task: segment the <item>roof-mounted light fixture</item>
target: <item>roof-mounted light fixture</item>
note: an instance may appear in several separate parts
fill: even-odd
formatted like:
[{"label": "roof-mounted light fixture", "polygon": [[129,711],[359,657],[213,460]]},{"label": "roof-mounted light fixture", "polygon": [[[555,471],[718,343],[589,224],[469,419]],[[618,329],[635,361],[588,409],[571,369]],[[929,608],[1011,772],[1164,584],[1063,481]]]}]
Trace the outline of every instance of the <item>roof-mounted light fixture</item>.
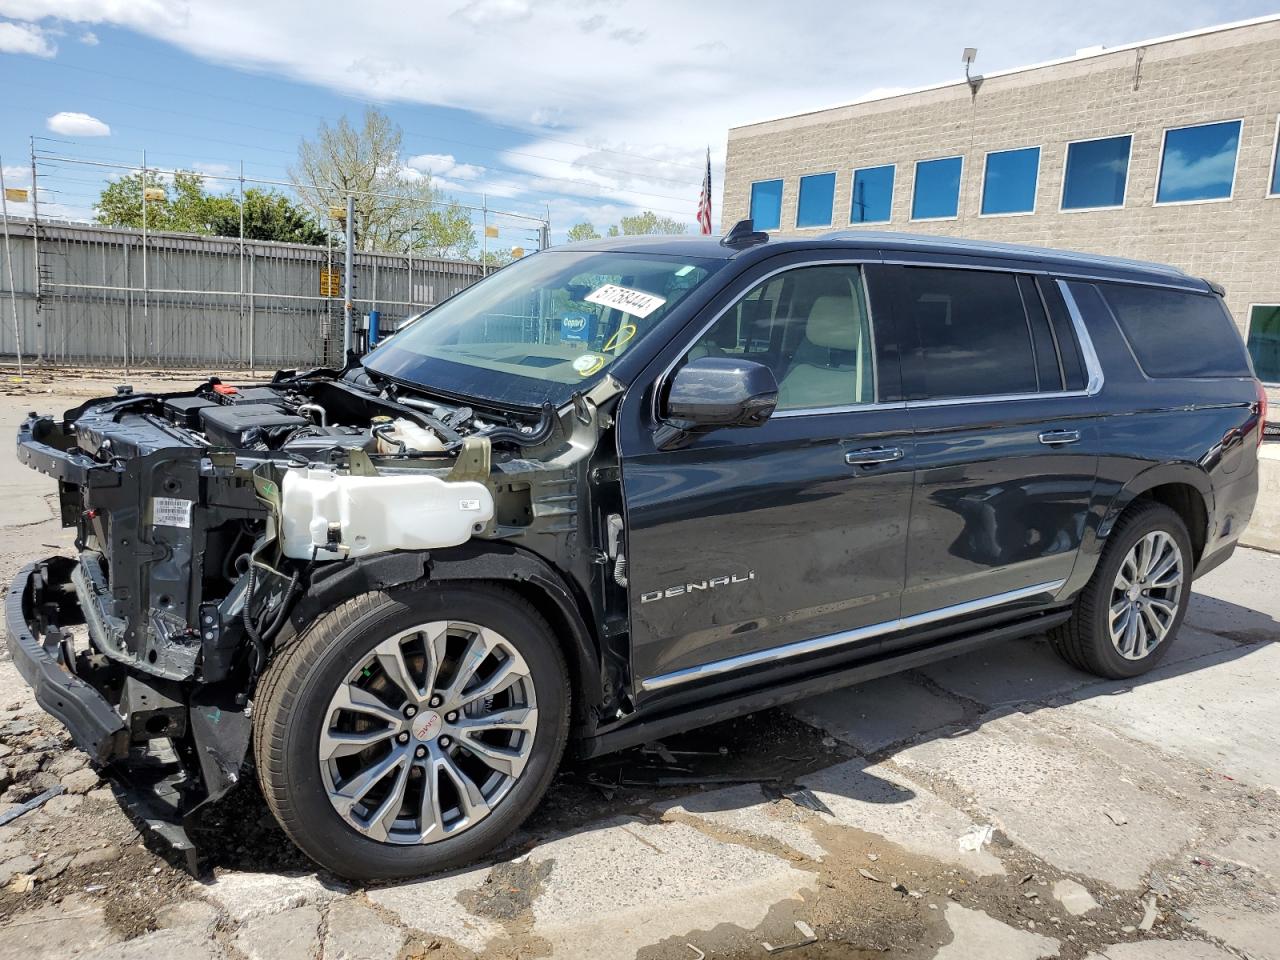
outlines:
[{"label": "roof-mounted light fixture", "polygon": [[982,75],[971,75],[970,69],[977,56],[978,51],[977,48],[967,47],[963,49],[962,60],[965,70],[965,77],[972,94],[976,96],[977,91],[982,81]]}]

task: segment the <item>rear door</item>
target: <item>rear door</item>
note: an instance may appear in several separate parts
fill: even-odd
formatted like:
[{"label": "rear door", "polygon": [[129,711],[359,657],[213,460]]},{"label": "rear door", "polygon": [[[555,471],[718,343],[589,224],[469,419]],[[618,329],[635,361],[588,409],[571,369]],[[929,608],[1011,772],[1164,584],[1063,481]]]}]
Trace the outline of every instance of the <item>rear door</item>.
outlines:
[{"label": "rear door", "polygon": [[[663,363],[671,366],[651,386],[657,405],[634,387],[620,411],[619,430],[629,549],[633,670],[641,698],[707,678],[740,676],[756,667],[794,662],[815,651],[807,643],[821,637],[841,650],[871,645],[877,633],[848,635],[849,631],[897,620],[904,575],[913,460],[909,414],[900,398],[900,375],[886,292],[877,273],[852,258],[817,263],[793,258],[760,265],[709,311]],[[659,450],[654,442],[663,385],[686,360],[709,355],[740,356],[771,366],[780,385],[779,408],[765,425],[708,432],[681,449]]]},{"label": "rear door", "polygon": [[1055,284],[1045,278],[1003,269],[961,268],[920,264],[896,266],[904,326],[903,382],[915,428],[915,493],[909,526],[907,569],[902,612],[903,617],[976,611],[1022,600],[1043,601],[1057,592],[1070,575],[1087,523],[1097,471],[1098,427],[1090,394],[1101,386]]}]

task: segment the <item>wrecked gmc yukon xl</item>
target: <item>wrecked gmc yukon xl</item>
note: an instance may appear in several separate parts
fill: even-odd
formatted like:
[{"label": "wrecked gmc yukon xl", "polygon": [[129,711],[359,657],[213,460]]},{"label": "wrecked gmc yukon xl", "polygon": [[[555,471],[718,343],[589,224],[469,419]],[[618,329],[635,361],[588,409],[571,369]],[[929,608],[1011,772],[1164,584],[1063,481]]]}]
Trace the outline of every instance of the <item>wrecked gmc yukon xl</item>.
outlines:
[{"label": "wrecked gmc yukon xl", "polygon": [[464,291],[346,368],[279,372],[269,384],[205,383],[187,393],[119,394],[21,424],[17,456],[57,480],[63,523],[76,528],[78,557],[54,557],[24,568],[7,596],[9,650],[40,702],[98,762],[111,767],[138,816],[190,853],[184,824],[246,777],[255,777],[284,830],[314,861],[353,879],[409,876],[464,864],[502,842],[538,803],[567,747],[589,756],[946,657],[1001,639],[1045,633],[1070,663],[1108,678],[1134,677],[1158,664],[1177,635],[1194,579],[1230,556],[1254,506],[1265,399],[1217,286],[1168,267],[1064,252],[867,232],[775,240],[742,223],[726,237],[596,240],[535,254]]}]

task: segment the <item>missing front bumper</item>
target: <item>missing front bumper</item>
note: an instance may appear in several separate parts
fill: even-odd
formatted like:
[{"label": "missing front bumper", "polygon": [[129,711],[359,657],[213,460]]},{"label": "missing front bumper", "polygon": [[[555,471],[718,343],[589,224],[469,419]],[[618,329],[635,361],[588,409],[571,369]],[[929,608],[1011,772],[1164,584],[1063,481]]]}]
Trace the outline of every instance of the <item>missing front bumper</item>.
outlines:
[{"label": "missing front bumper", "polygon": [[[206,803],[221,798],[239,782],[252,726],[233,690],[225,684],[166,686],[177,698],[156,698],[153,677],[121,670],[118,664],[108,663],[104,671],[80,677],[93,652],[76,654],[67,630],[86,621],[74,584],[77,561],[64,557],[54,557],[25,566],[10,586],[6,599],[7,646],[21,675],[31,687],[39,705],[66,727],[75,743],[108,771],[129,814],[184,857],[189,869],[196,871],[196,851],[186,832],[193,814]],[[155,736],[154,719],[176,711],[183,715],[164,724],[165,736]]]},{"label": "missing front bumper", "polygon": [[126,756],[130,737],[123,719],[99,691],[71,671],[72,664],[63,663],[68,648],[62,630],[80,620],[70,581],[76,562],[66,557],[54,557],[25,566],[10,586],[6,599],[7,644],[13,661],[26,682],[32,687],[38,704],[67,728],[77,746],[101,764]]}]

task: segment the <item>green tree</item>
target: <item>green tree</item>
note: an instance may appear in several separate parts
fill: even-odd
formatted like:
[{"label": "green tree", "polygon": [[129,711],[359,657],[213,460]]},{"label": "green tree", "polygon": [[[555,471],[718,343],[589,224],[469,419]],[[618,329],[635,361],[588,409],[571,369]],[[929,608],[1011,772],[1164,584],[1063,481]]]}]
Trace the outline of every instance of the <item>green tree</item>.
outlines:
[{"label": "green tree", "polygon": [[[327,232],[301,207],[289,198],[279,192],[250,188],[244,192],[244,235],[246,239],[297,243],[319,246],[326,242]],[[212,232],[218,236],[240,236],[240,209],[236,198],[215,198],[228,202],[219,203],[211,222]]]},{"label": "green tree", "polygon": [[575,242],[579,241],[599,239],[600,235],[594,226],[591,222],[584,221],[569,228],[567,232],[567,238],[568,242]]},{"label": "green tree", "polygon": [[469,210],[455,202],[447,200],[439,190],[433,190],[437,204],[426,211],[417,230],[412,233],[409,248],[414,252],[430,256],[455,259],[476,259],[475,253],[477,241]]},{"label": "green tree", "polygon": [[144,225],[144,189],[149,191],[145,206],[146,227],[151,230],[212,235],[214,221],[226,214],[228,205],[235,211],[235,203],[230,198],[210,195],[205,192],[203,178],[195,172],[178,171],[170,178],[153,171],[147,171],[144,185],[142,172],[128,174],[110,182],[103,190],[96,205],[95,220],[103,225],[141,229]]},{"label": "green tree", "polygon": [[607,232],[609,237],[621,236],[663,234],[671,235],[687,233],[687,225],[672,218],[658,216],[654,211],[645,211],[639,214],[621,217],[620,225],[612,225]]},{"label": "green tree", "polygon": [[408,170],[402,157],[402,130],[380,110],[368,108],[358,129],[344,114],[334,126],[322,122],[313,140],[301,140],[296,163],[288,171],[304,204],[322,221],[332,208],[344,208],[349,194],[354,196],[355,219],[353,229],[355,248],[366,251],[405,252],[411,250],[446,256],[468,256],[475,244],[475,234],[465,210],[444,196],[427,174]]},{"label": "green tree", "polygon": [[[146,225],[149,230],[235,237],[240,236],[240,207],[238,198],[230,195],[208,193],[199,173],[179,170],[171,177],[148,170],[145,187],[151,191],[146,202]],[[293,242],[319,245],[325,243],[326,233],[304,210],[282,193],[251,188],[244,195],[244,232],[247,239]],[[105,225],[141,229],[143,225],[143,175],[134,172],[111,182],[103,189],[96,206],[95,220]]]},{"label": "green tree", "polygon": [[476,261],[485,265],[491,269],[498,269],[510,263],[515,259],[510,248],[500,248],[494,249],[492,248],[481,255],[474,258]]}]

